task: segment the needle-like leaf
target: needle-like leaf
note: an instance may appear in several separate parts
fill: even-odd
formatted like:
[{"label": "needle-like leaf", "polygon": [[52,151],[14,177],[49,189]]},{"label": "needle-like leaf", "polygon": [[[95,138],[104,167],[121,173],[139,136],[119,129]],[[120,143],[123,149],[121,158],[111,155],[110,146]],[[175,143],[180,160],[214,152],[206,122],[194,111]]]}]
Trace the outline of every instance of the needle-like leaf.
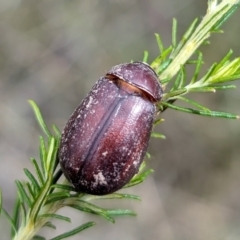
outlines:
[{"label": "needle-like leaf", "polygon": [[51,239],[49,240],[59,240],[64,239],[68,237],[70,237],[77,234],[78,233],[82,231],[95,225],[95,223],[93,222],[88,222],[84,224],[83,224],[80,226],[72,230],[58,236]]}]

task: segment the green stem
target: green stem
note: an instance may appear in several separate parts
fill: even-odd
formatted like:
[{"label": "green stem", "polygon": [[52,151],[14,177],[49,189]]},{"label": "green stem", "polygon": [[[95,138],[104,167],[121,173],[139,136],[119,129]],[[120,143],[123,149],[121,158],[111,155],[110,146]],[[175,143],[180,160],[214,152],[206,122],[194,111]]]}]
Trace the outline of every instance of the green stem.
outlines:
[{"label": "green stem", "polygon": [[[49,219],[50,218],[43,217],[42,218],[38,218],[35,223],[35,225],[32,219],[29,219],[24,227],[19,229],[18,233],[15,236],[13,240],[30,240],[34,237],[33,236],[37,234],[37,233],[44,225]],[[59,201],[52,204],[50,204],[46,206],[42,209],[41,214],[49,214],[54,213],[60,209],[63,205],[62,206],[62,201]]]},{"label": "green stem", "polygon": [[160,75],[160,79],[172,79],[180,69],[180,67],[186,63],[190,58],[199,46],[210,37],[210,33],[215,30],[216,30],[217,26],[216,26],[219,22],[223,21],[224,17],[232,10],[233,11],[240,2],[240,0],[223,0],[221,3],[217,4],[218,1],[214,0],[208,2],[208,9],[206,14],[200,23],[196,28],[191,35],[186,41],[182,48],[179,50],[176,48],[172,55],[172,61],[164,71]]},{"label": "green stem", "polygon": [[[35,225],[32,217],[31,219],[31,214],[30,214],[26,222],[26,225],[19,229],[13,240],[31,240],[37,233],[44,225],[50,218],[45,217],[37,218],[36,217]],[[40,214],[37,215],[50,214],[56,213],[60,208],[62,208],[64,205],[64,200],[59,200],[59,201],[52,203],[49,204],[43,207],[42,208]],[[69,182],[65,179],[63,182],[63,184],[67,184]],[[56,189],[55,192],[62,191],[57,189]],[[48,191],[50,190],[50,186],[48,186]]]}]

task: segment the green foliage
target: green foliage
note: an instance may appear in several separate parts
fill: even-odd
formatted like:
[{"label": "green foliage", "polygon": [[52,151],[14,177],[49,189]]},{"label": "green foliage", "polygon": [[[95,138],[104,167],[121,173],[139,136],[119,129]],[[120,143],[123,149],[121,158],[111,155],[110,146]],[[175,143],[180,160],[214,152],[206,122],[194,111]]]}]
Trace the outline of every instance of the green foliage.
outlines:
[{"label": "green foliage", "polygon": [[[53,128],[53,134],[48,128],[36,103],[30,100],[29,102],[33,109],[37,120],[46,137],[40,137],[40,144],[39,148],[40,152],[40,165],[35,159],[31,159],[35,172],[31,173],[28,169],[23,169],[28,179],[28,181],[23,182],[16,180],[18,195],[12,216],[3,209],[2,210],[12,227],[12,238],[16,240],[24,239],[45,239],[41,236],[35,235],[38,229],[44,227],[57,228],[51,223],[51,219],[59,219],[67,222],[71,222],[70,218],[62,215],[56,214],[57,210],[63,207],[70,207],[85,212],[98,215],[113,223],[115,222],[113,216],[121,216],[126,215],[133,216],[137,215],[133,211],[126,209],[108,209],[102,208],[94,204],[90,203],[92,200],[103,199],[127,199],[140,200],[140,197],[134,195],[121,193],[115,193],[104,196],[94,196],[86,194],[76,193],[74,192],[74,188],[65,183],[59,184],[57,182],[62,173],[58,166],[58,162],[57,153],[59,148],[60,134],[55,125]],[[92,226],[96,224],[93,222],[88,222],[66,233],[60,235],[52,239],[64,239]],[[143,181],[151,171],[143,171],[146,165],[143,164],[138,175],[135,176],[126,187],[129,187],[137,184]],[[0,204],[2,203],[0,194]]]},{"label": "green foliage", "polygon": [[[240,57],[231,60],[232,52],[231,50],[217,63],[212,64],[208,71],[200,77],[200,71],[203,64],[203,54],[197,49],[202,45],[206,44],[210,34],[220,32],[220,27],[233,13],[237,8],[239,4],[240,0],[228,0],[222,1],[212,0],[208,2],[208,10],[205,17],[200,21],[196,18],[178,43],[177,40],[177,21],[173,19],[172,38],[172,46],[164,47],[160,35],[156,34],[156,39],[160,53],[151,64],[151,66],[159,76],[164,89],[170,89],[169,92],[165,91],[161,102],[157,104],[159,111],[164,111],[168,108],[184,112],[205,116],[238,119],[238,115],[222,112],[212,111],[207,107],[184,96],[191,92],[205,93],[206,92],[214,93],[220,90],[234,89],[234,85],[228,83],[240,79]],[[124,199],[141,200],[138,196],[131,194],[126,194],[118,192],[102,196],[96,196],[75,192],[73,187],[69,185],[67,181],[59,183],[62,172],[58,165],[58,159],[57,155],[60,139],[60,132],[55,125],[49,130],[36,103],[30,100],[29,102],[33,109],[37,120],[45,136],[40,136],[39,141],[39,160],[31,157],[31,162],[34,168],[34,172],[24,169],[27,180],[23,181],[16,180],[17,192],[17,196],[12,215],[10,214],[2,207],[2,194],[0,190],[0,214],[4,215],[11,225],[11,235],[13,240],[44,239],[44,237],[37,235],[38,230],[44,227],[56,228],[50,220],[57,219],[67,222],[71,222],[70,218],[56,213],[61,207],[70,207],[80,211],[100,216],[113,223],[115,222],[114,217],[127,215],[132,216],[136,215],[133,211],[126,209],[106,209],[98,206],[92,203],[93,200],[118,199]],[[124,188],[131,187],[144,181],[153,170],[146,170],[145,162],[141,165],[140,170]],[[74,229],[60,235],[51,240],[63,239],[76,234],[90,227],[94,226],[95,222],[87,222]],[[176,100],[184,102],[192,106],[192,108],[187,108],[175,105],[174,104]],[[190,77],[186,75],[186,66],[189,65],[194,68],[194,74]],[[165,138],[160,133],[153,132],[151,137],[160,138]],[[145,50],[143,62],[147,62],[149,53]],[[154,125],[158,124],[164,120],[156,119]]]},{"label": "green foliage", "polygon": [[[229,0],[220,2],[215,0],[208,2],[208,11],[200,23],[198,19],[195,19],[182,37],[178,44],[177,41],[177,21],[173,19],[172,36],[172,45],[165,48],[159,35],[156,33],[156,38],[159,48],[160,54],[150,65],[157,73],[164,89],[169,88],[169,85],[172,86],[169,92],[165,92],[161,101],[158,105],[159,111],[163,111],[168,108],[188,113],[196,114],[204,116],[239,119],[238,115],[221,112],[212,111],[206,107],[194,101],[183,96],[191,92],[196,92],[200,93],[207,92],[214,93],[219,90],[235,89],[235,85],[228,85],[228,83],[240,79],[240,57],[231,60],[232,53],[232,49],[217,63],[213,63],[207,72],[201,78],[199,77],[202,64],[204,64],[203,59],[203,54],[197,49],[202,45],[206,44],[211,33],[219,33],[221,25],[232,15],[239,5],[239,1],[233,1]],[[174,105],[172,104],[177,100],[183,101],[193,106],[195,108],[187,108]],[[189,65],[195,68],[194,73],[192,77],[186,76],[186,67]],[[147,53],[144,53],[144,62],[146,59]]]}]

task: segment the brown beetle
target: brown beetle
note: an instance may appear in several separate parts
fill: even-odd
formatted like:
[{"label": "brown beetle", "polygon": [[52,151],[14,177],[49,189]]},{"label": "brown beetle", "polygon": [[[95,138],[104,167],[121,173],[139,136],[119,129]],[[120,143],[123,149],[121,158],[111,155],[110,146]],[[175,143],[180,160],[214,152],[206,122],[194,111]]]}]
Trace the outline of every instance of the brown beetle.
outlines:
[{"label": "brown beetle", "polygon": [[140,165],[146,153],[152,128],[156,110],[155,103],[161,99],[162,93],[162,89],[157,76],[153,69],[147,64],[140,62],[116,65],[103,77],[101,77],[93,87],[91,91],[73,113],[66,125],[62,134],[59,154],[60,164],[66,178],[70,181],[77,191],[91,194],[100,195],[111,193],[120,189],[137,173]]}]

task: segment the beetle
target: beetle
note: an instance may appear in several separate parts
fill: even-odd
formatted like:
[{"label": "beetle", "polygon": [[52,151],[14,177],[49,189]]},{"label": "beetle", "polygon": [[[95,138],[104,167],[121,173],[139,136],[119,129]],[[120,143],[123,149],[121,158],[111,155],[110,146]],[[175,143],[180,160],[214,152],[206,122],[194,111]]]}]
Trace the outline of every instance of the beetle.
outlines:
[{"label": "beetle", "polygon": [[162,98],[162,88],[157,75],[153,69],[147,64],[140,62],[134,62],[114,66],[107,74],[99,79],[87,96],[75,110],[68,121],[64,129],[61,137],[59,155],[59,161],[63,172],[66,177],[74,187],[76,191],[96,195],[102,195],[111,193],[117,191],[130,181],[133,176],[137,173],[146,153],[156,111],[155,104]]}]

